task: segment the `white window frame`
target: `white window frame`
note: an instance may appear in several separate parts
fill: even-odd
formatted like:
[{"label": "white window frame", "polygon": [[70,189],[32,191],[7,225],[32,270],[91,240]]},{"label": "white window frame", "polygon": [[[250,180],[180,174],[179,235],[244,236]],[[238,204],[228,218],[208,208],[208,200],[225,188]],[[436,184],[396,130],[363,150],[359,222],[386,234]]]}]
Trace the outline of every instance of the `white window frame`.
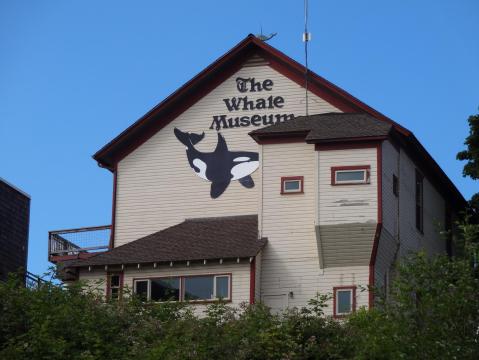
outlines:
[{"label": "white window frame", "polygon": [[[227,294],[229,295],[225,298],[222,298],[222,300],[227,301],[231,301],[232,278],[231,274],[206,274],[198,275],[194,274],[194,275],[167,276],[158,277],[144,278],[134,279],[133,284],[134,293],[136,296],[137,290],[137,282],[147,282],[147,301],[151,301],[151,280],[158,279],[165,279],[178,278],[180,286],[179,287],[180,296],[178,301],[182,302],[186,300],[184,299],[185,289],[185,278],[206,277],[208,276],[213,277],[213,297],[209,299],[188,300],[188,302],[194,303],[203,302],[209,302],[221,300],[217,298],[216,289],[216,279],[222,277],[226,277],[228,280],[228,289]],[[168,301],[155,301],[159,303],[164,302],[170,302]]]},{"label": "white window frame", "polygon": [[[289,177],[282,177],[281,180],[281,194],[300,194],[304,192],[304,177],[302,176],[293,176]],[[290,183],[293,182],[297,182],[299,186],[298,189],[286,189],[286,183]]]},{"label": "white window frame", "polygon": [[222,300],[232,300],[230,299],[231,295],[231,275],[215,275],[214,278],[214,295],[213,293],[214,297],[213,300],[219,300],[219,298],[217,296],[217,291],[216,286],[217,288],[216,280],[217,278],[226,277],[228,280],[227,296],[226,298],[222,298]]},{"label": "white window frame", "polygon": [[[369,184],[370,182],[370,167],[368,166],[363,166],[365,167],[360,167],[352,169],[346,169],[348,168],[343,169],[339,168],[338,169],[332,168],[334,180],[332,185],[344,185],[365,184]],[[338,174],[341,173],[350,173],[352,172],[363,172],[363,179],[359,180],[338,180]]]},{"label": "white window frame", "polygon": [[[346,316],[354,312],[355,310],[355,298],[354,300],[355,292],[355,288],[353,287],[346,287],[342,288],[336,288],[334,291],[334,295],[335,299],[334,300],[335,304],[334,313],[335,316],[340,317]],[[350,296],[350,311],[346,312],[339,312],[339,293],[342,292],[349,292]]]},{"label": "white window frame", "polygon": [[[111,300],[119,300],[121,297],[122,286],[121,281],[122,281],[121,276],[121,274],[117,273],[111,273],[113,274],[109,274],[109,280],[108,278],[109,284],[109,293],[107,294],[109,299]],[[118,285],[113,286],[112,283],[112,277],[113,277],[116,276],[118,277]],[[113,297],[113,289],[117,289],[118,291],[115,299]]]}]

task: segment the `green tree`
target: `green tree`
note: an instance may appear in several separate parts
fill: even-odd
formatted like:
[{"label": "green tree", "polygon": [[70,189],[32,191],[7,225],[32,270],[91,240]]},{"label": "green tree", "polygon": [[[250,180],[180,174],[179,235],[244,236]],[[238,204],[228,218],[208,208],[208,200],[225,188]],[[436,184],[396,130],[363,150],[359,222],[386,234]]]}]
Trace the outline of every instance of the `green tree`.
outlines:
[{"label": "green tree", "polygon": [[[468,135],[465,140],[466,150],[460,151],[457,155],[457,160],[466,161],[463,170],[463,176],[472,178],[474,180],[479,180],[479,114],[469,116],[468,121],[470,130]],[[475,220],[477,220],[479,209],[479,193],[475,193],[470,200],[470,206],[474,212]]]},{"label": "green tree", "polygon": [[369,311],[360,311],[351,317],[348,324],[354,344],[355,359],[477,359],[479,352],[479,283],[468,261],[464,259],[450,259],[446,256],[427,257],[423,252],[413,256],[399,266],[397,276],[392,285],[392,290],[388,301]]}]

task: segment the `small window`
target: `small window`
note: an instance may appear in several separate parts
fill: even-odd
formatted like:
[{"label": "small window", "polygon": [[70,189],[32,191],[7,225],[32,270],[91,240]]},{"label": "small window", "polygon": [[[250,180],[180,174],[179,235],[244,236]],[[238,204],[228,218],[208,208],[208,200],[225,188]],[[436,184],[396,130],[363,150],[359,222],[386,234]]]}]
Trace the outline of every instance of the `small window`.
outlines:
[{"label": "small window", "polygon": [[335,167],[331,168],[331,185],[345,185],[364,184],[368,184],[370,181],[370,166],[353,166]]},{"label": "small window", "polygon": [[393,193],[397,198],[399,195],[399,181],[397,176],[393,174]]},{"label": "small window", "polygon": [[415,179],[415,202],[416,204],[415,209],[416,227],[422,234],[423,230],[423,176],[420,172],[416,170]]},{"label": "small window", "polygon": [[356,287],[338,287],[334,289],[334,316],[340,317],[345,316],[355,311],[355,293]]},{"label": "small window", "polygon": [[108,293],[107,295],[109,300],[117,300],[120,298],[121,294],[121,275],[119,274],[110,274],[108,280]]},{"label": "small window", "polygon": [[299,194],[304,192],[303,189],[303,185],[304,179],[301,175],[296,177],[282,177],[281,180],[281,194]]}]

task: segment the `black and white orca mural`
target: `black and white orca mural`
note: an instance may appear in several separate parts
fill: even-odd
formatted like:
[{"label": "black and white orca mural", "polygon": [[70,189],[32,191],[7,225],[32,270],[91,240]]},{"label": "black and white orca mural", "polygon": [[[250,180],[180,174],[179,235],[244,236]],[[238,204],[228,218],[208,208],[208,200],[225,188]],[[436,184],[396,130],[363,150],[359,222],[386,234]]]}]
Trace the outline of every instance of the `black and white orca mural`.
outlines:
[{"label": "black and white orca mural", "polygon": [[212,183],[210,191],[211,198],[215,199],[222,195],[229,185],[231,181],[238,181],[246,188],[253,188],[255,184],[251,176],[252,173],[258,169],[259,165],[258,156],[258,152],[233,151],[229,151],[227,144],[221,133],[217,132],[218,142],[214,151],[205,153],[198,151],[195,147],[204,137],[206,133],[199,134],[184,132],[175,127],[174,132],[176,137],[186,148],[187,159],[191,168],[195,171],[196,175]]}]

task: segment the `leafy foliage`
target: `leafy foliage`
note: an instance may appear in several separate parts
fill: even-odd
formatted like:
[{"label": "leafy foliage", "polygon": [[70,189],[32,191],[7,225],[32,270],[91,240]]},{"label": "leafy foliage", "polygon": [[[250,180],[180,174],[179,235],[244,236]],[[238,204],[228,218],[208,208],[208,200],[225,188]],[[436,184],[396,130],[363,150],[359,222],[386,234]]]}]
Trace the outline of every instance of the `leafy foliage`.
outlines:
[{"label": "leafy foliage", "polygon": [[475,180],[479,179],[479,114],[475,114],[477,115],[472,115],[468,118],[468,122],[470,127],[470,132],[468,136],[465,141],[465,145],[467,146],[467,149],[458,153],[457,158],[458,160],[467,161],[466,165],[464,167],[463,172],[463,176],[468,176]]},{"label": "leafy foliage", "polygon": [[198,317],[190,306],[180,303],[145,304],[130,296],[119,302],[104,303],[93,287],[80,284],[63,288],[48,283],[36,290],[26,289],[15,278],[0,286],[0,359],[230,359],[474,359],[479,352],[479,301],[479,284],[468,262],[460,259],[452,261],[445,257],[429,258],[421,254],[401,265],[388,302],[383,301],[371,311],[360,310],[342,322],[323,315],[331,296],[319,295],[301,309],[291,309],[281,314],[274,314],[263,304],[244,305],[239,309],[232,308],[223,303],[216,303],[209,306],[204,316]]}]

